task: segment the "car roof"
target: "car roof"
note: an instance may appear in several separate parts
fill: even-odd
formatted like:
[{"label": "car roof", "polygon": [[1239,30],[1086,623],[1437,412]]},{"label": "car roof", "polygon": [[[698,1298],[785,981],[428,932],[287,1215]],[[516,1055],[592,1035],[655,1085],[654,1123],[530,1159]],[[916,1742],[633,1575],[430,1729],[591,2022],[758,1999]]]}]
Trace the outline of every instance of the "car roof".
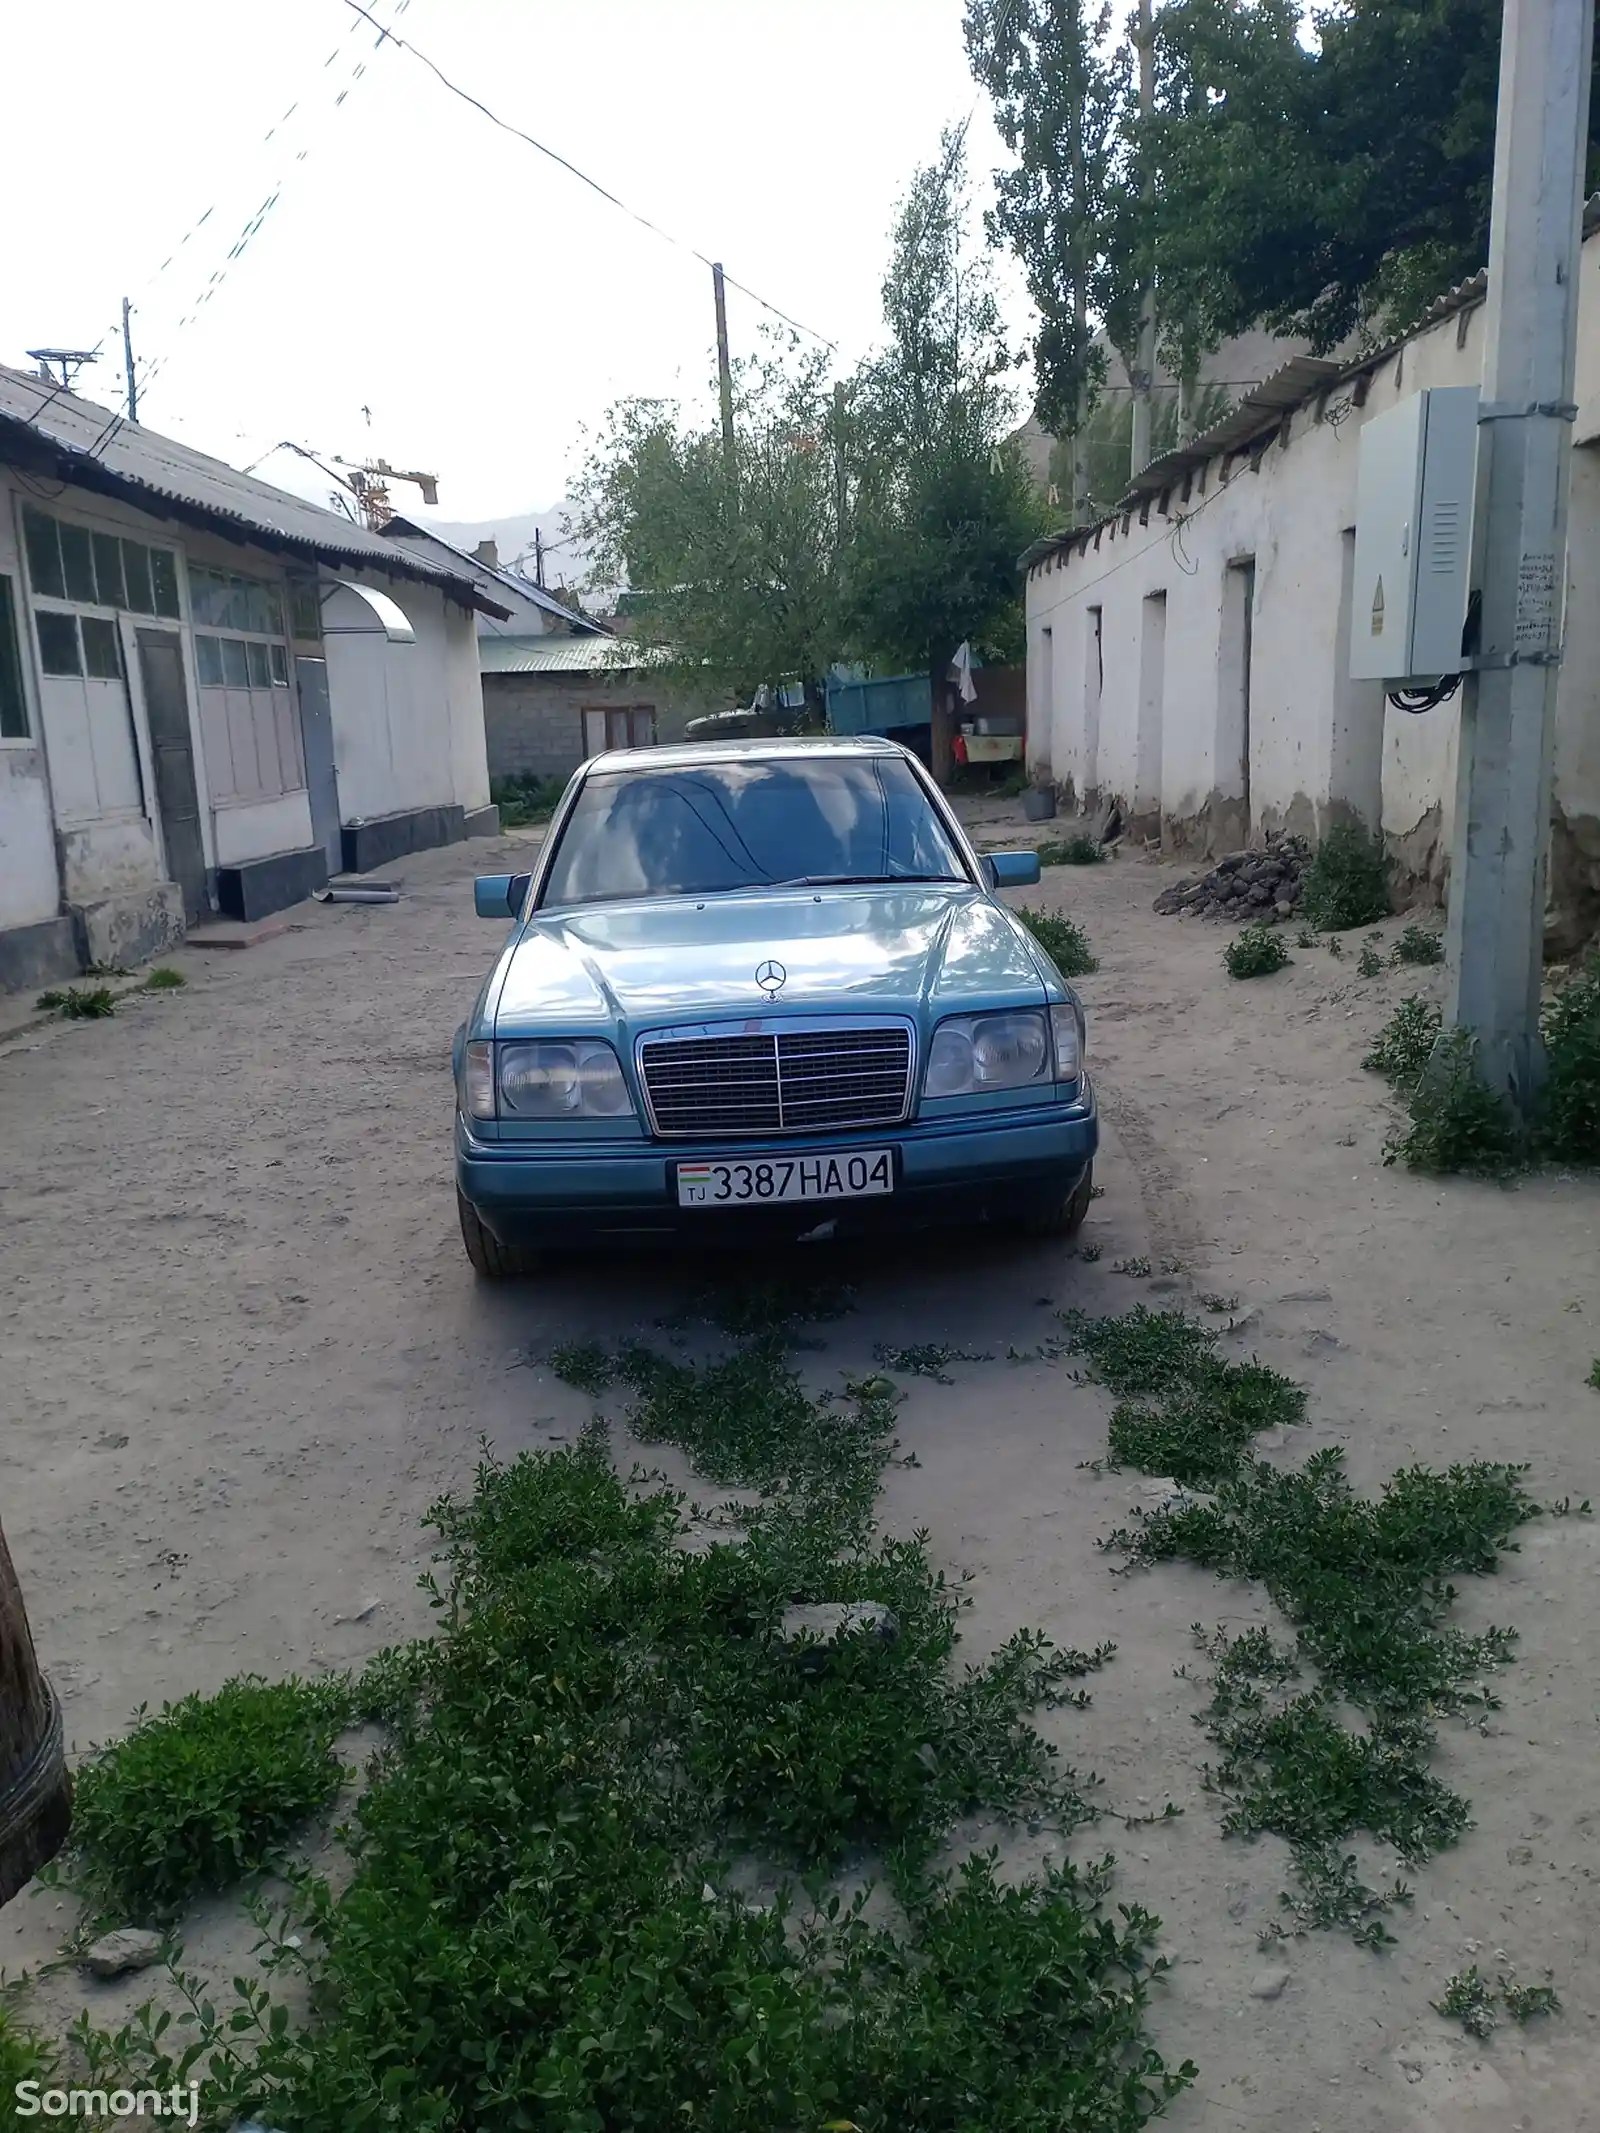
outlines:
[{"label": "car roof", "polygon": [[838,756],[875,757],[903,757],[910,753],[897,743],[876,735],[806,735],[738,738],[607,751],[588,759],[585,770],[636,768],[672,768],[750,759]]}]

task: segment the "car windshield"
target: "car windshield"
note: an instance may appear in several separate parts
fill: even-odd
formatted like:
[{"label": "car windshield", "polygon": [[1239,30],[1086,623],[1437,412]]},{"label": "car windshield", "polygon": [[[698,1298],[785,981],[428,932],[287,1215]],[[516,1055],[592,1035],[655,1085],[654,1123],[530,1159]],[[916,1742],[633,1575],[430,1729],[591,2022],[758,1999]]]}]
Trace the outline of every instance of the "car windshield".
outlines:
[{"label": "car windshield", "polygon": [[968,879],[965,868],[909,762],[899,757],[807,755],[795,758],[724,759],[691,766],[598,771],[587,779],[561,834],[541,900],[546,906],[643,897],[717,894],[767,886]]}]

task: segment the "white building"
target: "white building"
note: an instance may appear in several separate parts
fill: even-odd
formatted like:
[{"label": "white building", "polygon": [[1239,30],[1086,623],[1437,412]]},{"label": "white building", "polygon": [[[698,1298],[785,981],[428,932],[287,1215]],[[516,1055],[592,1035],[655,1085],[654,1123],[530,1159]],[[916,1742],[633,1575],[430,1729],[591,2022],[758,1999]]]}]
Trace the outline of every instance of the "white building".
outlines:
[{"label": "white building", "polygon": [[[1039,543],[1027,556],[1029,767],[1090,809],[1115,799],[1129,825],[1176,851],[1222,852],[1280,826],[1315,838],[1344,817],[1381,832],[1405,882],[1441,891],[1447,872],[1455,791],[1456,702],[1418,717],[1387,705],[1382,684],[1351,681],[1348,656],[1359,434],[1365,421],[1425,387],[1477,383],[1482,373],[1483,275],[1440,299],[1405,340],[1342,365],[1296,357],[1208,433],[1147,467],[1114,517]],[[1583,250],[1564,662],[1560,681],[1550,879],[1559,942],[1573,947],[1600,926],[1600,234],[1592,206]]]},{"label": "white building", "polygon": [[303,898],[335,872],[384,865],[401,853],[492,827],[474,614],[505,611],[462,570],[411,554],[392,541],[104,411],[34,376],[0,367],[0,990],[30,987],[95,963],[140,962],[211,914],[250,919]]}]

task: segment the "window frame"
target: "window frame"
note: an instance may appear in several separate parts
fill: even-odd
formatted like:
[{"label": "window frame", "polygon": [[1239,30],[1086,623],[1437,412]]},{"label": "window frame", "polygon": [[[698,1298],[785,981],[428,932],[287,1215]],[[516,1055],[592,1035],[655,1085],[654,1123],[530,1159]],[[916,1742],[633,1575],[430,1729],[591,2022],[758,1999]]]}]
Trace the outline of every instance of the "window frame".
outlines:
[{"label": "window frame", "polygon": [[[0,746],[35,746],[23,655],[20,617],[23,611],[18,596],[17,580],[11,572],[0,572]],[[20,731],[7,731],[8,695],[21,722]]]}]

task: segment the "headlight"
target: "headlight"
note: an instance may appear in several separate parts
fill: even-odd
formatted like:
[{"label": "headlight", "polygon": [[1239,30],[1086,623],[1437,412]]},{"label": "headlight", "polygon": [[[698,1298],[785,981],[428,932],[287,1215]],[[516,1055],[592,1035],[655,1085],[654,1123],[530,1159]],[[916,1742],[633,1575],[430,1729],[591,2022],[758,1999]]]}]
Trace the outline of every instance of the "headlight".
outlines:
[{"label": "headlight", "polygon": [[517,1042],[498,1045],[498,1083],[502,1116],[535,1120],[558,1120],[588,1117],[614,1117],[630,1111],[631,1099],[616,1056],[609,1044],[588,1040],[565,1042]]},{"label": "headlight", "polygon": [[555,1042],[467,1043],[464,1053],[461,1094],[462,1108],[470,1119],[488,1121],[500,1117],[550,1121],[627,1115],[633,1103],[614,1050],[605,1043],[587,1039]]},{"label": "headlight", "polygon": [[1075,1001],[1051,1007],[1050,1017],[1056,1064],[1056,1079],[1061,1082],[1072,1082],[1081,1078],[1084,1046],[1084,1028],[1082,1011]]},{"label": "headlight", "polygon": [[932,1043],[924,1089],[926,1097],[942,1097],[1023,1086],[1050,1078],[1052,1058],[1051,1037],[1043,1011],[1020,1010],[1006,1013],[947,1019],[938,1026]]}]

